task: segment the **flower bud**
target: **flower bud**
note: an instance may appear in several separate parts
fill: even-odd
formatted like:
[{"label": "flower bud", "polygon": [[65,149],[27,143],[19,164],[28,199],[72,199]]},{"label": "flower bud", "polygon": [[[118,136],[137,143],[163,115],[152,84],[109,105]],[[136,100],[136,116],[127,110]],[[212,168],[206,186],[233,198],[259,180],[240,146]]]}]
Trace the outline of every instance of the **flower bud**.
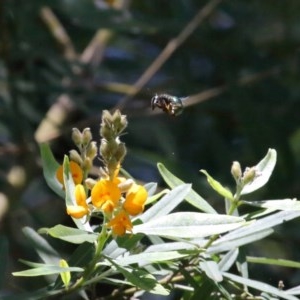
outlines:
[{"label": "flower bud", "polygon": [[231,171],[231,173],[236,181],[239,181],[241,179],[242,173],[241,166],[239,162],[238,161],[234,161],[232,164]]},{"label": "flower bud", "polygon": [[125,143],[119,143],[117,147],[117,149],[114,156],[116,157],[114,158],[120,162],[122,161],[126,154],[126,148]]},{"label": "flower bud", "polygon": [[134,183],[135,182],[131,179],[126,179],[126,180],[121,182],[121,183],[118,184],[118,188],[120,189],[121,193],[125,193],[126,192],[131,188]]},{"label": "flower bud", "polygon": [[246,168],[246,169],[243,175],[243,179],[244,185],[245,185],[252,182],[255,179],[256,175],[256,171],[255,167],[250,167],[252,168]]},{"label": "flower bud", "polygon": [[85,157],[83,163],[82,168],[85,170],[90,170],[92,167],[93,166],[92,161],[89,157]]},{"label": "flower bud", "polygon": [[90,128],[85,128],[82,133],[82,144],[86,146],[91,142],[92,138],[92,136]]},{"label": "flower bud", "polygon": [[103,125],[101,123],[100,131],[100,135],[101,137],[107,139],[105,140],[110,140],[114,138],[114,135],[111,129],[112,128],[107,127],[109,126]]},{"label": "flower bud", "polygon": [[82,166],[83,162],[83,161],[80,155],[77,150],[73,149],[69,151],[69,154],[70,160],[75,162],[79,165]]},{"label": "flower bud", "polygon": [[84,182],[85,182],[86,187],[90,190],[93,188],[97,181],[91,178],[87,178]]},{"label": "flower bud", "polygon": [[97,149],[97,145],[95,141],[93,141],[88,145],[86,155],[93,160],[96,157],[98,148]]},{"label": "flower bud", "polygon": [[77,145],[77,146],[82,144],[82,134],[77,128],[73,128],[72,131],[72,139],[75,145]]}]

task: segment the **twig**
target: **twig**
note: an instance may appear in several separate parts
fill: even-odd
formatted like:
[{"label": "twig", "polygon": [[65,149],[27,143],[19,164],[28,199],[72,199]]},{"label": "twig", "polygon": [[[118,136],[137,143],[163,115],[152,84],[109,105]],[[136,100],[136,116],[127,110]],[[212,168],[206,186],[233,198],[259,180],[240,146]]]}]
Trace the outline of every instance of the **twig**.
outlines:
[{"label": "twig", "polygon": [[133,86],[134,88],[130,94],[121,99],[114,109],[123,109],[133,96],[137,94],[142,88],[155,74],[169,58],[186,40],[195,30],[214,10],[217,6],[222,0],[212,0],[204,6],[186,26],[179,34],[176,38],[170,40],[169,42],[163,50],[152,63],[145,71],[135,83]]}]

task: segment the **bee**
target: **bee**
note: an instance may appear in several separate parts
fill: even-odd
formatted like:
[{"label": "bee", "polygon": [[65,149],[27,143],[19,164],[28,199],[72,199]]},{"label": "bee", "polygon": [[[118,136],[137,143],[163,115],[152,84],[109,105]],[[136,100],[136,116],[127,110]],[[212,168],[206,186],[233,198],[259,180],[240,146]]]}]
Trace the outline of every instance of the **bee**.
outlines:
[{"label": "bee", "polygon": [[177,97],[166,94],[162,94],[158,95],[155,95],[151,100],[151,107],[153,111],[156,107],[161,109],[165,112],[169,114],[169,115],[176,116],[180,115],[182,113],[184,106],[183,108],[182,98]]}]

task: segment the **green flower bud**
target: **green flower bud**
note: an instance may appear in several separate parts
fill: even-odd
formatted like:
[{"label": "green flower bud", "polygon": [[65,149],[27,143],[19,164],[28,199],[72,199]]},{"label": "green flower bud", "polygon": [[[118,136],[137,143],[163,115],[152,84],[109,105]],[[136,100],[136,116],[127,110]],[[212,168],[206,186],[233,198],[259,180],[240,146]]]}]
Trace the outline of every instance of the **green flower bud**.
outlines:
[{"label": "green flower bud", "polygon": [[89,170],[92,168],[93,164],[92,165],[92,161],[89,157],[85,157],[83,162],[82,167],[83,169],[88,171]]},{"label": "green flower bud", "polygon": [[241,166],[239,162],[238,161],[234,161],[232,164],[231,171],[231,173],[236,181],[239,181],[241,179],[242,173]]},{"label": "green flower bud", "polygon": [[121,193],[123,193],[127,192],[134,183],[135,182],[131,179],[128,179],[118,184],[118,188],[120,189]]},{"label": "green flower bud", "polygon": [[125,156],[127,151],[126,148],[125,143],[119,143],[116,151],[114,157],[115,155],[116,161],[117,159],[120,163],[124,158]]},{"label": "green flower bud", "polygon": [[91,142],[92,138],[92,136],[90,128],[85,128],[82,133],[82,143],[85,147],[86,146]]},{"label": "green flower bud", "polygon": [[75,145],[77,146],[82,144],[82,134],[77,128],[73,128],[72,131],[72,139]]},{"label": "green flower bud", "polygon": [[92,141],[88,146],[87,148],[86,155],[93,160],[96,157],[98,148],[97,149],[97,145],[95,141]]},{"label": "green flower bud", "polygon": [[80,155],[77,150],[73,149],[69,151],[69,154],[70,160],[75,162],[80,166],[82,166],[83,162],[83,161]]},{"label": "green flower bud", "polygon": [[86,187],[91,190],[93,188],[97,181],[91,178],[87,178],[84,182],[85,182]]},{"label": "green flower bud", "polygon": [[246,169],[243,175],[243,181],[244,185],[245,185],[252,182],[255,179],[256,175],[256,171],[255,167],[250,167],[252,168],[246,168]]},{"label": "green flower bud", "polygon": [[111,128],[105,125],[102,125],[101,123],[100,134],[101,137],[107,139],[105,140],[110,140],[114,138],[114,134]]}]

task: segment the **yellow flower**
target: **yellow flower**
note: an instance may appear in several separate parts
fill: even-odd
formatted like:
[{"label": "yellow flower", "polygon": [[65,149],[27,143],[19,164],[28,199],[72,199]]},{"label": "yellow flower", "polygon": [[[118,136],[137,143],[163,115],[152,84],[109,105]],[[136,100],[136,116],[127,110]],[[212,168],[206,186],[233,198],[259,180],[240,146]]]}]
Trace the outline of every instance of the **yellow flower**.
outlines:
[{"label": "yellow flower", "polygon": [[107,223],[107,227],[109,227],[111,228],[114,235],[121,236],[125,234],[126,232],[126,230],[131,231],[133,226],[127,214],[124,210],[122,210],[112,219]]},{"label": "yellow flower", "polygon": [[75,186],[75,198],[77,205],[73,205],[67,206],[67,213],[73,217],[76,218],[81,218],[89,213],[88,204],[87,206],[86,200],[87,196],[84,188],[83,185],[79,184]]},{"label": "yellow flower", "polygon": [[105,212],[112,212],[112,211],[117,204],[120,198],[121,198],[121,194],[120,190],[115,182],[109,180],[103,179],[102,179],[96,183],[93,188],[91,192],[91,199],[94,206],[98,208],[102,208]]},{"label": "yellow flower", "polygon": [[144,209],[144,205],[147,199],[148,194],[146,190],[143,186],[137,184],[133,184],[128,191],[126,195],[126,199],[123,205],[124,210],[133,216],[140,214]]},{"label": "yellow flower", "polygon": [[[72,161],[70,161],[70,170],[73,180],[75,184],[76,185],[81,183],[83,179],[83,172],[81,168],[76,162]],[[63,171],[63,165],[60,165],[56,172],[56,176],[57,180],[63,185],[64,188]]]}]

